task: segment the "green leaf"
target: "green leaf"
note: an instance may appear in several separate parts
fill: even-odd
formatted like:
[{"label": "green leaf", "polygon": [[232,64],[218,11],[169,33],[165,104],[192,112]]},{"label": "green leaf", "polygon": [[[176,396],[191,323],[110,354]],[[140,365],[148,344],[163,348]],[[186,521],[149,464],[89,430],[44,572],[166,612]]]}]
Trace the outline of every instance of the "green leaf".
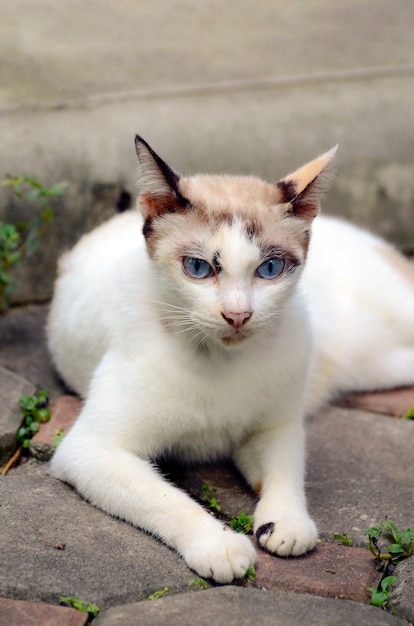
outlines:
[{"label": "green leaf", "polygon": [[50,410],[46,408],[36,409],[36,420],[40,423],[44,423],[50,420],[51,416]]},{"label": "green leaf", "polygon": [[372,527],[367,530],[364,534],[370,537],[378,538],[382,533],[382,528],[378,527]]},{"label": "green leaf", "polygon": [[21,427],[18,432],[17,437],[17,438],[19,442],[23,442],[27,435],[27,430],[25,427]]},{"label": "green leaf", "polygon": [[203,578],[198,578],[194,580],[193,580],[188,583],[188,586],[193,587],[198,587],[203,590],[208,588],[208,584],[206,582]]},{"label": "green leaf", "polygon": [[253,515],[248,515],[242,510],[239,514],[232,519],[229,523],[232,528],[238,532],[242,533],[247,534],[251,533],[253,528],[254,519]]},{"label": "green leaf", "polygon": [[382,579],[381,583],[380,583],[382,591],[386,592],[391,585],[395,582],[396,578],[395,576],[391,575]]},{"label": "green leaf", "polygon": [[160,590],[156,591],[148,597],[149,600],[153,600],[158,599],[164,596],[169,590],[169,589],[170,588],[166,587],[162,590]]},{"label": "green leaf", "polygon": [[341,542],[344,546],[353,546],[353,542],[348,536],[346,533],[341,533],[343,534],[334,534],[334,539]]},{"label": "green leaf", "polygon": [[53,441],[53,450],[56,450],[57,446],[58,447],[64,436],[64,430],[62,429],[56,429],[55,431],[55,435]]},{"label": "green leaf", "polygon": [[392,521],[388,520],[386,520],[381,523],[381,525],[387,533],[388,533],[393,537],[394,541],[394,542],[398,542],[399,532],[395,525]]},{"label": "green leaf", "polygon": [[248,569],[245,575],[245,577],[249,580],[253,582],[256,578],[256,575],[255,566],[252,564]]},{"label": "green leaf", "polygon": [[397,554],[404,553],[405,551],[400,544],[390,544],[388,547],[388,552],[392,554]]},{"label": "green leaf", "polygon": [[26,411],[31,411],[35,409],[37,405],[37,398],[33,396],[23,396],[19,401],[19,403],[23,409],[28,410]]},{"label": "green leaf", "polygon": [[414,538],[414,529],[409,528],[405,530],[400,532],[400,542],[403,544],[408,544],[412,542]]},{"label": "green leaf", "polygon": [[58,599],[61,604],[65,604],[82,612],[87,613],[92,617],[96,617],[100,611],[99,607],[95,604],[91,603],[88,601],[80,600],[76,598],[62,596]]},{"label": "green leaf", "polygon": [[411,407],[402,417],[402,419],[413,420],[414,420],[414,407]]},{"label": "green leaf", "polygon": [[371,597],[371,603],[372,605],[377,607],[381,607],[387,599],[388,597],[388,593],[383,591],[379,591],[373,588],[368,588],[367,590],[372,594]]}]

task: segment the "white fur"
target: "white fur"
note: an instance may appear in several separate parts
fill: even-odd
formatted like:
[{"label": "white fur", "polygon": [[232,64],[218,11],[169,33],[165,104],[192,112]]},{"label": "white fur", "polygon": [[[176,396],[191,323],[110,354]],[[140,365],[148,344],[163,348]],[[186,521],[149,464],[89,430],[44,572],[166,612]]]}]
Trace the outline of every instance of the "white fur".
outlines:
[{"label": "white fur", "polygon": [[[224,582],[243,576],[256,557],[249,539],[226,528],[191,499],[160,476],[152,461],[167,454],[194,462],[231,455],[252,486],[262,489],[255,516],[255,529],[268,528],[259,535],[259,543],[278,555],[301,554],[316,545],[316,527],[307,514],[304,492],[304,441],[305,383],[310,357],[312,361],[306,403],[307,411],[315,411],[334,394],[344,390],[412,383],[414,374],[414,288],[385,259],[378,247],[386,245],[365,233],[334,219],[316,218],[308,264],[297,287],[299,272],[271,284],[252,284],[251,269],[257,261],[254,245],[235,232],[228,247],[228,271],[220,284],[219,299],[229,310],[251,308],[254,314],[247,325],[253,335],[226,349],[219,342],[230,331],[217,306],[217,291],[208,285],[186,278],[175,262],[160,258],[155,264],[149,260],[140,231],[142,224],[136,212],[119,215],[87,236],[62,261],[49,321],[49,346],[59,372],[86,400],[79,419],[59,447],[52,462],[53,474],[75,486],[86,498],[104,510],[158,536],[181,554],[198,574]],[[187,317],[178,307],[195,309]],[[310,316],[315,348],[311,350]]]}]

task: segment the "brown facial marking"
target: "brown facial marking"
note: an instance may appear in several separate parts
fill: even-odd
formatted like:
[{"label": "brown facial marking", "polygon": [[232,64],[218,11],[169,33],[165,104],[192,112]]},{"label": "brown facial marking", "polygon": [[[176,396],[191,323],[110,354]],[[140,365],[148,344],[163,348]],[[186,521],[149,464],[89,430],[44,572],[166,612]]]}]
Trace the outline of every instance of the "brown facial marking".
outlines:
[{"label": "brown facial marking", "polygon": [[148,240],[151,236],[153,233],[153,220],[151,217],[147,217],[144,223],[143,229],[143,233],[144,237]]},{"label": "brown facial marking", "polygon": [[220,255],[219,251],[216,251],[213,256],[213,261],[212,259],[213,266],[216,272],[219,273],[222,269],[220,261]]},{"label": "brown facial marking", "polygon": [[144,210],[145,216],[152,218],[168,213],[176,213],[183,212],[189,209],[190,206],[187,200],[184,205],[180,200],[175,198],[173,194],[162,196],[154,196],[147,194],[142,194],[140,198],[140,202]]},{"label": "brown facial marking", "polygon": [[248,239],[251,241],[262,234],[263,230],[257,219],[251,218],[253,219],[246,219],[245,228],[247,235]]}]

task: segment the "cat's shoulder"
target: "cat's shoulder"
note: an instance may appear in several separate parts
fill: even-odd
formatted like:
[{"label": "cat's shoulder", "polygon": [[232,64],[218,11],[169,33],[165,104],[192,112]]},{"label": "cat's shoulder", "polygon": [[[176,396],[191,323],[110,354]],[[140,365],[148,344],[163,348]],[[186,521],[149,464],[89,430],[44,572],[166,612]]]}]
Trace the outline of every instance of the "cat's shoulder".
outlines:
[{"label": "cat's shoulder", "polygon": [[63,254],[59,261],[58,271],[59,275],[71,270],[76,266],[81,265],[85,268],[90,262],[96,267],[113,263],[117,259],[134,250],[144,249],[144,241],[142,235],[143,220],[139,212],[134,209],[114,216],[82,236],[75,246],[70,251]]}]

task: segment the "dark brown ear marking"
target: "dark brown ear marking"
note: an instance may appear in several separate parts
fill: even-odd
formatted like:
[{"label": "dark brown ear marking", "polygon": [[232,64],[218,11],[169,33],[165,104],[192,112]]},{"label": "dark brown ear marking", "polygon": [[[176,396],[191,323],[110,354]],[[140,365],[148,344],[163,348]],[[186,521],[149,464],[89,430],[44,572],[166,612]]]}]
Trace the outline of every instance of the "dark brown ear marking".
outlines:
[{"label": "dark brown ear marking", "polygon": [[276,184],[281,194],[281,198],[280,203],[290,203],[296,194],[296,186],[293,181],[289,180],[281,180]]},{"label": "dark brown ear marking", "polygon": [[337,149],[335,148],[311,161],[283,179],[276,184],[280,193],[283,203],[290,206],[287,207],[287,214],[310,221],[316,216],[319,210],[320,200],[322,194],[325,190],[331,177],[331,172],[330,165]]},{"label": "dark brown ear marking", "polygon": [[159,216],[164,213],[178,212],[191,208],[191,203],[179,192],[179,184],[180,176],[175,172],[162,160],[142,137],[136,134],[135,141],[135,146],[140,166],[139,177],[139,182],[141,190],[141,201],[145,214],[150,217]]},{"label": "dark brown ear marking", "polygon": [[291,204],[291,214],[297,217],[304,219],[308,221],[314,218],[317,214],[319,210],[321,190],[317,179],[314,179],[300,194],[296,194],[296,185],[291,181],[280,181],[277,185],[282,192],[285,198],[284,202]]}]

